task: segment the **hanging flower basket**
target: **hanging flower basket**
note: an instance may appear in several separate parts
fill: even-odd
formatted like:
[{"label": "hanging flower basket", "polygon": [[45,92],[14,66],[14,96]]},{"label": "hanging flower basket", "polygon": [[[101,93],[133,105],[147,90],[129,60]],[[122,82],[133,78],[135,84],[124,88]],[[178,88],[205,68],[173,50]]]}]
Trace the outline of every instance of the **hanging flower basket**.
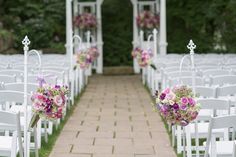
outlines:
[{"label": "hanging flower basket", "polygon": [[135,58],[138,56],[141,56],[143,50],[139,47],[137,47],[133,49],[131,53],[132,57]]},{"label": "hanging flower basket", "polygon": [[77,54],[76,58],[77,56],[77,64],[79,64],[80,68],[83,69],[87,69],[90,65],[92,62],[92,58],[90,54],[89,55],[88,51],[84,50],[82,51],[81,51],[78,53]]},{"label": "hanging flower basket", "polygon": [[140,13],[136,19],[138,27],[143,30],[151,30],[155,28],[159,28],[160,20],[160,19],[159,15],[154,13],[150,11],[144,11]]},{"label": "hanging flower basket", "polygon": [[93,46],[89,48],[88,51],[89,56],[90,55],[92,62],[94,62],[99,56],[99,51],[97,47],[95,46]]},{"label": "hanging flower basket", "polygon": [[198,115],[200,108],[200,104],[196,103],[194,95],[191,88],[190,88],[185,85],[180,85],[182,86],[177,86],[172,89],[168,88],[166,89],[160,93],[156,93],[157,98],[156,99],[156,103],[155,107],[159,110],[161,115],[169,122],[174,125],[187,126],[191,121],[195,120]]},{"label": "hanging flower basket", "polygon": [[33,128],[37,123],[40,118],[50,120],[55,120],[61,118],[62,118],[63,110],[63,109],[65,106],[66,100],[66,96],[68,93],[69,92],[68,87],[64,86],[54,85],[56,86],[50,86],[46,84],[43,84],[45,85],[39,87],[37,90],[38,91],[34,93],[31,98],[32,102],[32,107],[33,113],[34,113],[30,123],[30,127]]},{"label": "hanging flower basket", "polygon": [[78,28],[84,30],[91,30],[96,28],[97,26],[97,20],[95,15],[90,13],[84,13],[82,14],[81,14],[75,17],[74,20],[74,25]]},{"label": "hanging flower basket", "polygon": [[140,53],[142,54],[138,53],[138,55],[136,56],[137,60],[137,61],[140,67],[145,67],[151,64],[152,62],[152,60],[153,54],[151,49],[147,49],[149,50],[144,50]]}]

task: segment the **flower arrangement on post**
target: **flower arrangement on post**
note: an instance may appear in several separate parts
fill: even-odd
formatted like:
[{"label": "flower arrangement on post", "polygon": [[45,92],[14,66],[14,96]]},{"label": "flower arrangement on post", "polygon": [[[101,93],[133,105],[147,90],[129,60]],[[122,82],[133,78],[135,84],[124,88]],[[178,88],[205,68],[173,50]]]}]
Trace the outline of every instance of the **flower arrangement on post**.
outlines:
[{"label": "flower arrangement on post", "polygon": [[79,52],[79,54],[78,52],[76,56],[77,58],[77,64],[79,64],[81,69],[85,69],[89,67],[89,66],[92,62],[92,58],[90,54],[87,52],[89,51],[83,50]]},{"label": "flower arrangement on post", "polygon": [[136,19],[138,27],[143,30],[148,30],[152,29],[157,28],[159,27],[160,19],[159,15],[154,13],[150,11],[144,11],[140,13]]},{"label": "flower arrangement on post", "polygon": [[149,65],[150,65],[152,60],[151,60],[153,56],[152,50],[150,49],[146,50],[143,50],[140,56],[140,54],[139,54],[135,57],[137,57],[137,61],[140,67],[145,67]]},{"label": "flower arrangement on post", "polygon": [[157,98],[156,99],[156,103],[155,107],[159,110],[162,116],[169,122],[174,125],[187,126],[191,121],[195,120],[198,115],[200,108],[200,104],[196,103],[194,95],[192,89],[188,87],[185,85],[180,85],[182,86],[177,86],[172,89],[168,88],[163,91],[160,93],[156,93]]},{"label": "flower arrangement on post", "polygon": [[36,90],[38,91],[34,93],[31,98],[32,102],[32,109],[34,114],[32,118],[30,123],[30,127],[33,128],[37,123],[40,118],[51,120],[55,120],[61,118],[62,118],[63,110],[64,106],[65,108],[66,99],[67,97],[66,96],[68,93],[69,92],[68,87],[64,86],[57,85],[53,86],[50,86],[46,84],[42,85],[40,85],[40,87]]},{"label": "flower arrangement on post", "polygon": [[137,56],[141,56],[143,50],[139,47],[137,47],[133,49],[131,53],[131,54],[133,58],[137,58]]},{"label": "flower arrangement on post", "polygon": [[89,56],[90,55],[92,62],[94,62],[99,56],[99,51],[97,47],[95,46],[93,46],[89,48],[88,51]]},{"label": "flower arrangement on post", "polygon": [[88,30],[95,29],[97,27],[97,23],[96,16],[94,14],[90,13],[82,13],[84,14],[77,15],[74,20],[74,25],[80,29]]}]

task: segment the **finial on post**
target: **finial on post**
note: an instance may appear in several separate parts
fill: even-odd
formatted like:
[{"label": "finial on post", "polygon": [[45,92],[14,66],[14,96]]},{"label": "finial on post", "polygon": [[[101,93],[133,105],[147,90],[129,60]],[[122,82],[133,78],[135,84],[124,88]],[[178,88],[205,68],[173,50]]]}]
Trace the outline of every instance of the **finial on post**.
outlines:
[{"label": "finial on post", "polygon": [[196,45],[194,44],[192,40],[190,40],[187,46],[187,47],[190,51],[190,54],[194,54],[194,49],[196,49]]},{"label": "finial on post", "polygon": [[30,40],[29,40],[27,35],[26,35],[22,42],[22,43],[24,46],[24,51],[28,51],[29,50],[29,46],[27,45],[30,45]]}]

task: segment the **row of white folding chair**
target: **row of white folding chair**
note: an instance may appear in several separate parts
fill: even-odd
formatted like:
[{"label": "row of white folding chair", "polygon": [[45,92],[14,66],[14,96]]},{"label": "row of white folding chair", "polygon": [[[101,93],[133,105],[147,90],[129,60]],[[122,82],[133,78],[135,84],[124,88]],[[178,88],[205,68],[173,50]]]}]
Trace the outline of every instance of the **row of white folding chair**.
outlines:
[{"label": "row of white folding chair", "polygon": [[[5,110],[8,111],[15,112],[19,112],[20,114],[21,131],[25,130],[24,129],[25,123],[24,108],[24,106],[22,106],[24,103],[24,94],[23,92],[7,90],[1,90],[0,93],[0,101],[2,105],[5,105],[10,107],[5,107]],[[31,149],[35,150],[35,153],[37,157],[38,155],[38,149],[41,145],[41,136],[38,136],[38,132],[39,134],[41,130],[41,125],[37,125],[37,128],[35,128],[31,131],[29,132],[28,130],[27,134],[28,138],[28,143],[31,144],[27,146],[27,154],[29,155]],[[30,98],[30,94],[28,94],[28,103],[27,109],[28,119],[30,120],[32,116]],[[30,137],[32,132],[34,137],[34,142],[31,142]],[[29,120],[27,125],[27,129],[29,125]],[[40,120],[38,124],[42,122]]]},{"label": "row of white folding chair", "polygon": [[[221,75],[217,76],[210,76],[208,81],[205,77],[195,77],[195,85],[201,86],[207,84],[205,85],[212,86],[221,86],[225,84],[236,84],[236,75]],[[181,74],[182,75],[181,79],[180,77],[175,77],[171,79],[168,80],[168,86],[171,87],[175,86],[175,85],[183,83],[183,84],[192,85],[192,79],[191,74],[189,77],[190,72],[186,72]]]},{"label": "row of white folding chair", "polygon": [[12,112],[4,111],[0,111],[0,131],[8,132],[12,132],[12,136],[9,134],[6,135],[5,133],[1,135],[0,136],[0,156],[15,157],[16,157],[19,152],[20,157],[23,157],[23,145],[21,129],[20,120],[20,115],[21,114]]}]

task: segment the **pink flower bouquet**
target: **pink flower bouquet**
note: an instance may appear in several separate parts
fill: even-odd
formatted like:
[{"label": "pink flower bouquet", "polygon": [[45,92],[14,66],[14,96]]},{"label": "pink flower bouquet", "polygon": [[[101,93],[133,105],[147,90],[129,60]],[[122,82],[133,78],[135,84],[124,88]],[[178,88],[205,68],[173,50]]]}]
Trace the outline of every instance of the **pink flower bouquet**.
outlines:
[{"label": "pink flower bouquet", "polygon": [[150,65],[152,60],[151,60],[153,56],[152,50],[150,49],[146,50],[143,50],[141,54],[142,55],[138,55],[136,56],[137,58],[138,63],[140,67],[145,67],[149,65]]},{"label": "pink flower bouquet", "polygon": [[161,114],[166,120],[172,124],[176,124],[181,126],[185,126],[189,124],[191,121],[195,120],[198,115],[200,108],[200,104],[197,104],[195,100],[194,93],[193,95],[192,89],[184,85],[180,85],[182,86],[177,86],[172,89],[168,88],[163,91],[160,93],[156,93],[157,96],[156,101],[156,108],[159,110]]},{"label": "pink flower bouquet", "polygon": [[140,47],[136,47],[136,49],[135,47],[131,53],[132,57],[135,58],[138,56],[141,56],[142,55],[142,51],[143,51]]},{"label": "pink flower bouquet", "polygon": [[88,51],[89,56],[90,55],[92,62],[93,62],[97,59],[99,55],[99,51],[97,47],[95,46],[93,46],[89,48]]},{"label": "pink flower bouquet", "polygon": [[92,62],[92,58],[90,54],[89,55],[88,51],[80,51],[82,52],[77,53],[77,62],[80,66],[81,69],[85,69],[89,67],[89,66]]},{"label": "pink flower bouquet", "polygon": [[74,20],[74,25],[80,29],[87,29],[85,30],[95,29],[97,26],[97,21],[95,15],[90,13],[83,13],[83,14],[76,16]]},{"label": "pink flower bouquet", "polygon": [[34,115],[31,121],[31,127],[32,127],[36,124],[39,119],[40,118],[52,120],[58,119],[63,117],[62,116],[63,108],[65,107],[66,99],[66,95],[67,95],[69,90],[68,89],[66,86],[58,86],[60,85],[51,86],[44,84],[44,85],[39,87],[37,90],[38,91],[34,93],[31,98],[32,102],[32,109],[34,113]]},{"label": "pink flower bouquet", "polygon": [[160,21],[159,16],[159,15],[152,13],[154,12],[148,11],[143,11],[143,13],[142,11],[136,19],[137,23],[137,24],[140,29],[151,29],[158,28],[159,26]]}]

